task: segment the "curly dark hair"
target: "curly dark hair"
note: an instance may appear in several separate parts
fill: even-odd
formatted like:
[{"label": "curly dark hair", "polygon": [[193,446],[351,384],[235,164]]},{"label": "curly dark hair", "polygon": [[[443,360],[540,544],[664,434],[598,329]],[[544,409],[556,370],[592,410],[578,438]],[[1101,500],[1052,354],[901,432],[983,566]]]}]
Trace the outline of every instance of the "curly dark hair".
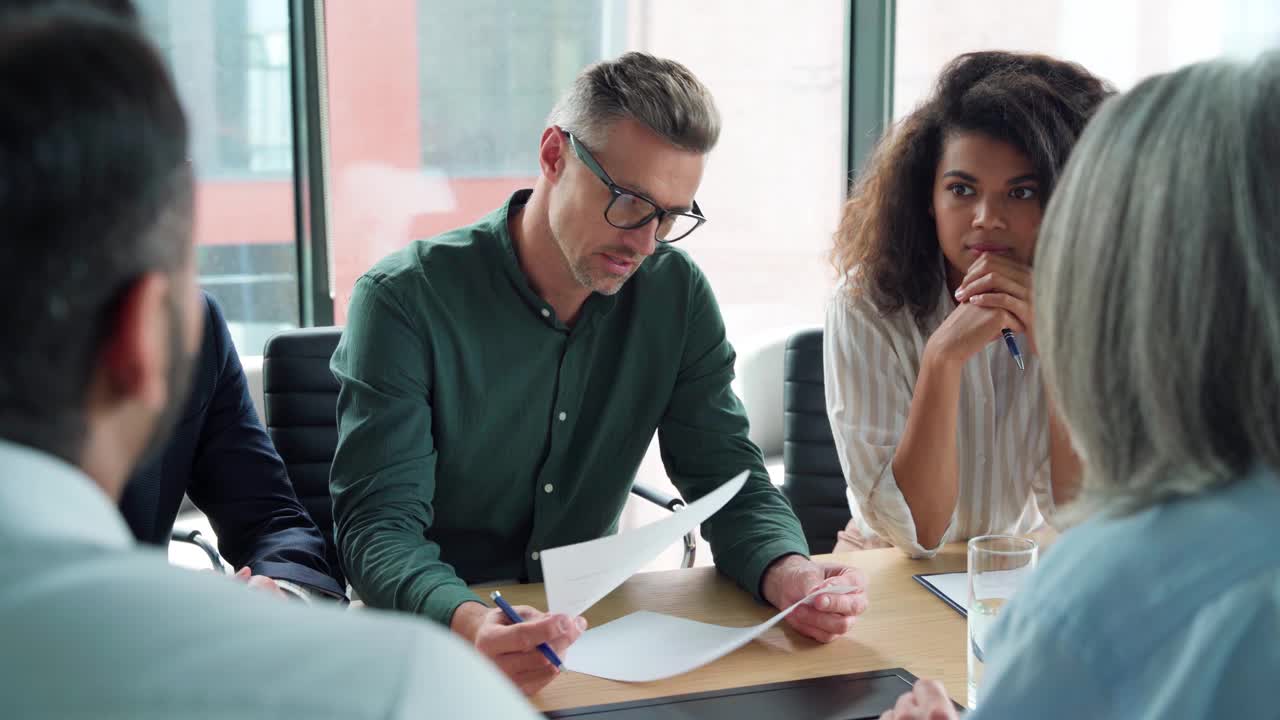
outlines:
[{"label": "curly dark hair", "polygon": [[1042,207],[1048,198],[1071,149],[1095,109],[1115,89],[1078,65],[1041,55],[988,51],[960,55],[943,68],[932,96],[881,138],[868,164],[854,184],[835,235],[832,261],[841,276],[858,280],[847,285],[850,291],[865,292],[882,314],[908,308],[923,331],[927,318],[935,311],[945,275],[935,224],[929,213],[935,172],[948,133],[977,132],[1011,144],[1030,159],[1039,184]]}]

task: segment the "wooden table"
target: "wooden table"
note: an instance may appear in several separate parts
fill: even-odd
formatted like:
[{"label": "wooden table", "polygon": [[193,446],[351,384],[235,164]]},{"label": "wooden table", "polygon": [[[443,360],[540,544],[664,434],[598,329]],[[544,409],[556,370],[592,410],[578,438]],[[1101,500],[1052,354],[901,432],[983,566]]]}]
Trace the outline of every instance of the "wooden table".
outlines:
[{"label": "wooden table", "polygon": [[[847,636],[827,645],[817,644],[780,623],[757,640],[716,661],[684,675],[652,683],[621,683],[567,671],[533,699],[535,706],[544,711],[813,677],[901,667],[918,676],[942,679],[953,699],[965,700],[965,619],[910,578],[913,574],[964,571],[966,563],[964,543],[945,546],[933,560],[911,560],[894,548],[815,557],[862,567],[869,577],[870,607]],[[756,601],[710,567],[637,574],[584,614],[594,627],[637,610],[649,610],[721,625],[744,626],[759,624],[777,611]],[[498,588],[511,603],[545,608],[545,593],[541,583]]]}]

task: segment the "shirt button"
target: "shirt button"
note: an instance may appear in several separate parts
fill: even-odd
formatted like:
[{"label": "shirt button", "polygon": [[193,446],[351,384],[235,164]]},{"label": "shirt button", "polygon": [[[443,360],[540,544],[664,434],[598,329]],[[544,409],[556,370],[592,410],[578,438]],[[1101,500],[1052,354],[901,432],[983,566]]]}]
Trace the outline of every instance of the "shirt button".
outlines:
[{"label": "shirt button", "polygon": [[549,309],[543,308],[541,311],[542,316],[545,317],[549,317],[550,313]]},{"label": "shirt button", "polygon": [[539,559],[540,555],[541,554],[537,551],[533,551],[531,554],[531,559],[536,561]]},{"label": "shirt button", "polygon": [[544,492],[550,494],[553,492],[554,488],[553,484],[549,483],[544,485]]},{"label": "shirt button", "polygon": [[567,417],[566,413],[562,411],[562,412],[559,413],[558,418],[561,422],[565,421]]}]

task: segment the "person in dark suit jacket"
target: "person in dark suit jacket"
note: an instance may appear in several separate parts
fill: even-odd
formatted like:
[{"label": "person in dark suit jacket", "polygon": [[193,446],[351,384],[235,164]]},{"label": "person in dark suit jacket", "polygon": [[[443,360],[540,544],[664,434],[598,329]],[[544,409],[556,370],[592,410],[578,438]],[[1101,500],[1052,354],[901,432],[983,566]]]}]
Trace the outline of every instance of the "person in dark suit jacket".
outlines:
[{"label": "person in dark suit jacket", "polygon": [[323,536],[295,495],[284,464],[258,418],[251,399],[245,375],[217,301],[204,292],[207,310],[203,341],[186,409],[166,447],[139,466],[120,501],[120,509],[138,541],[167,546],[184,493],[207,515],[218,538],[219,552],[253,585],[302,597],[346,598],[328,563]]}]

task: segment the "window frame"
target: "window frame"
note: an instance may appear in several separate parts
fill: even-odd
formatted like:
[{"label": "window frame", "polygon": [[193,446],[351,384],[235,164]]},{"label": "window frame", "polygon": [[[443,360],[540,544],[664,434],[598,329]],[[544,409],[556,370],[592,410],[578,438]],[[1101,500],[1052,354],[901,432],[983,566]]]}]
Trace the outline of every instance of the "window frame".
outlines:
[{"label": "window frame", "polygon": [[294,200],[297,252],[299,327],[328,326],[334,323],[334,308],[328,230],[329,225],[327,87],[325,80],[324,0],[290,0],[290,47],[293,77],[291,82],[294,140]]}]

